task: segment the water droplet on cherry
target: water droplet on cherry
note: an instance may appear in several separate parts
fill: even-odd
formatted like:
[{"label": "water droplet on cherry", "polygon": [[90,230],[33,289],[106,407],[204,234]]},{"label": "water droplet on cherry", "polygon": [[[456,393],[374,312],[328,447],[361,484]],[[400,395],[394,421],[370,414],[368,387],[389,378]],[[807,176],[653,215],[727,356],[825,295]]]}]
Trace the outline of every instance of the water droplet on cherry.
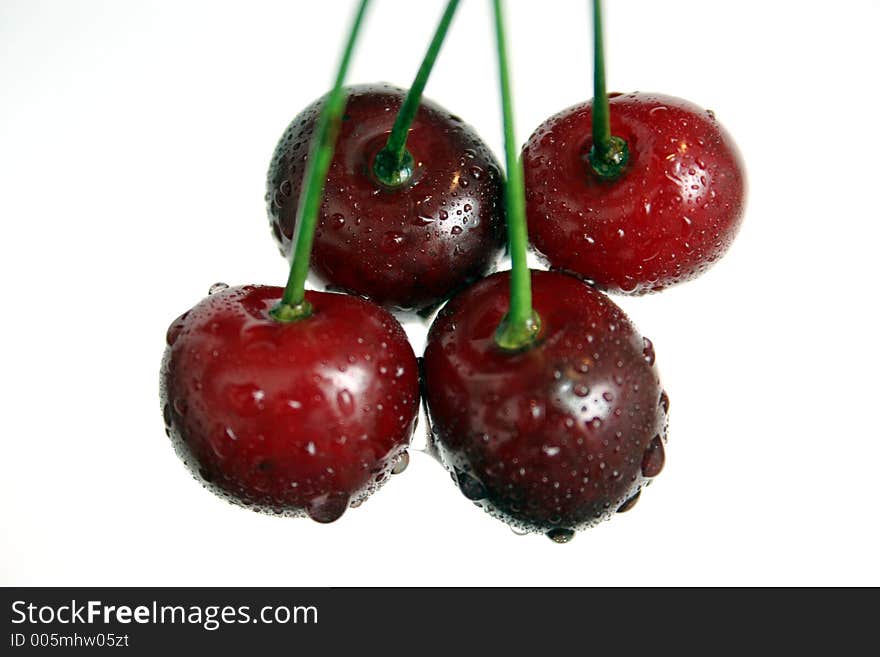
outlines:
[{"label": "water droplet on cherry", "polygon": [[408,451],[404,451],[398,458],[393,467],[391,473],[395,475],[399,474],[405,471],[409,464],[410,459]]},{"label": "water droplet on cherry", "polygon": [[665,462],[665,453],[662,441],[660,437],[656,436],[644,453],[641,467],[643,476],[650,478],[655,477],[661,472]]},{"label": "water droplet on cherry", "polygon": [[635,506],[639,499],[641,493],[641,489],[628,499],[617,509],[617,513],[624,513],[630,510]]},{"label": "water droplet on cherry", "polygon": [[653,365],[655,362],[655,351],[652,343],[650,339],[643,337],[644,343],[643,355],[646,361],[649,365]]},{"label": "water droplet on cherry", "polygon": [[401,249],[406,242],[406,238],[403,233],[395,231],[388,231],[382,236],[381,246],[382,250],[387,253],[392,253]]},{"label": "water droplet on cherry", "polygon": [[454,477],[461,491],[469,500],[476,501],[483,499],[488,495],[485,487],[481,481],[469,474],[459,469],[455,469]]},{"label": "water droplet on cherry", "polygon": [[347,494],[340,492],[333,492],[324,494],[311,500],[306,506],[305,510],[307,515],[313,520],[320,523],[329,523],[334,521],[341,517],[349,506],[350,499]]},{"label": "water droplet on cherry", "polygon": [[337,394],[337,404],[340,411],[347,415],[351,415],[355,410],[355,404],[354,399],[351,393],[348,389],[342,389]]},{"label": "water droplet on cherry", "polygon": [[221,292],[229,288],[228,284],[221,282],[217,282],[210,286],[208,293],[210,295],[217,294],[215,293]]},{"label": "water droplet on cherry", "polygon": [[556,543],[561,544],[568,543],[574,538],[575,532],[574,530],[566,528],[554,528],[547,532],[546,531],[546,536]]},{"label": "water droplet on cherry", "polygon": [[665,390],[663,390],[660,396],[659,405],[662,410],[664,414],[668,414],[670,403],[669,397]]}]

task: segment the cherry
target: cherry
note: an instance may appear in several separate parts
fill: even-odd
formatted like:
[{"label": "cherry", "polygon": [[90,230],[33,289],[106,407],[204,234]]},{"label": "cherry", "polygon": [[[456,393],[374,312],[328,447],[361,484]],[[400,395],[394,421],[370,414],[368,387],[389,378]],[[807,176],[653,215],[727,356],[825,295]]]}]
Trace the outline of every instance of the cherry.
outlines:
[{"label": "cherry", "polygon": [[744,168],[734,143],[710,111],[703,111],[686,101],[659,94],[632,94],[610,98],[611,130],[629,144],[629,161],[620,177],[606,182],[590,170],[592,103],[579,104],[550,118],[535,131],[523,150],[529,231],[534,247],[548,259],[551,266],[577,273],[609,291],[638,294],[656,291],[698,276],[726,252],[739,229],[743,212],[745,188]]},{"label": "cherry", "polygon": [[[312,271],[328,286],[364,295],[383,305],[408,309],[422,309],[433,305],[454,291],[485,274],[498,256],[503,241],[502,180],[498,163],[472,128],[434,103],[423,100],[412,123],[405,145],[412,157],[412,174],[404,184],[392,188],[378,181],[373,167],[378,153],[384,148],[396,116],[406,95],[403,90],[384,84],[349,87],[347,105],[326,186],[311,258]],[[284,255],[290,252],[308,145],[323,98],[310,105],[292,122],[278,144],[268,173],[267,202],[273,233]]]},{"label": "cherry", "polygon": [[385,309],[353,296],[305,291],[310,252],[324,181],[334,152],[335,138],[345,105],[343,82],[369,0],[360,0],[335,80],[318,120],[303,183],[303,201],[289,278],[285,289],[267,286],[213,286],[208,297],[175,321],[169,330],[161,377],[161,393],[167,430],[184,462],[214,490],[234,502],[277,513],[308,516],[321,523],[338,519],[348,507],[360,504],[391,473],[406,466],[405,450],[414,428],[418,403],[417,361],[401,326]]},{"label": "cherry", "polygon": [[169,329],[162,371],[162,401],[167,428],[177,451],[195,475],[211,489],[233,502],[277,514],[306,515],[319,522],[335,521],[350,506],[356,506],[382,484],[397,463],[403,464],[414,427],[418,404],[417,362],[400,324],[384,309],[353,296],[321,292],[306,292],[313,314],[303,321],[279,322],[269,312],[282,296],[281,287],[245,286],[216,291],[175,321]]},{"label": "cherry", "polygon": [[683,100],[659,94],[606,94],[600,1],[594,0],[594,100],[568,108],[545,121],[531,136],[523,150],[529,229],[535,248],[546,257],[552,267],[576,273],[608,291],[635,294],[653,292],[693,278],[705,271],[727,251],[739,229],[744,207],[745,177],[741,158],[734,143],[712,113]]},{"label": "cherry", "polygon": [[425,392],[434,446],[464,494],[493,515],[524,531],[545,533],[561,543],[577,531],[632,506],[642,489],[663,467],[668,399],[659,382],[652,343],[641,336],[622,311],[604,295],[574,277],[560,273],[532,271],[535,310],[542,320],[541,330],[531,347],[514,354],[503,350],[496,344],[495,331],[507,311],[510,297],[508,271],[488,277],[454,298],[442,309],[430,329],[423,365]]},{"label": "cherry", "polygon": [[568,542],[577,531],[634,505],[642,488],[663,468],[668,400],[655,371],[653,345],[641,336],[622,311],[604,295],[577,278],[555,272],[529,271],[526,261],[527,235],[523,178],[516,147],[502,2],[493,0],[507,166],[506,207],[512,270],[488,277],[449,301],[430,327],[423,363],[423,385],[434,451],[450,471],[463,494],[493,515],[526,532],[543,532],[556,542]]}]

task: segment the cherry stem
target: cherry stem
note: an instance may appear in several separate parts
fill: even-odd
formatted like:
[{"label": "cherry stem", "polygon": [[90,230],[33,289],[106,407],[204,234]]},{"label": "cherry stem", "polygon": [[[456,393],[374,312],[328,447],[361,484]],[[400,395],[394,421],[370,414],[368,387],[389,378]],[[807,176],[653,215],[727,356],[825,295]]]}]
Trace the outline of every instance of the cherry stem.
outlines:
[{"label": "cherry stem", "polygon": [[425,87],[460,0],[450,0],[446,8],[415,78],[400,108],[386,144],[382,150],[377,154],[373,164],[374,175],[381,184],[389,188],[399,187],[407,183],[412,177],[414,164],[412,156],[406,148],[406,143],[410,128],[419,108]]},{"label": "cherry stem", "polygon": [[510,302],[508,311],[495,333],[495,342],[502,349],[508,351],[520,351],[534,343],[540,329],[540,319],[532,308],[531,276],[527,261],[528,241],[525,208],[525,195],[522,166],[515,137],[503,12],[501,0],[494,0],[495,24],[504,130],[507,177],[505,188],[509,249],[512,261],[510,280]]},{"label": "cherry stem", "polygon": [[314,235],[328,171],[334,154],[336,141],[347,98],[343,83],[369,1],[361,0],[354,17],[332,89],[327,96],[317,122],[315,134],[312,140],[297,211],[295,233],[293,237],[294,249],[289,277],[281,301],[271,309],[270,314],[276,321],[287,322],[294,321],[308,317],[312,314],[312,307],[305,298],[305,282],[308,274]]},{"label": "cherry stem", "polygon": [[619,176],[625,167],[629,158],[629,151],[626,141],[611,134],[609,104],[606,90],[601,0],[593,0],[594,62],[594,91],[592,121],[592,131],[593,143],[588,158],[593,172],[602,179],[610,180]]}]

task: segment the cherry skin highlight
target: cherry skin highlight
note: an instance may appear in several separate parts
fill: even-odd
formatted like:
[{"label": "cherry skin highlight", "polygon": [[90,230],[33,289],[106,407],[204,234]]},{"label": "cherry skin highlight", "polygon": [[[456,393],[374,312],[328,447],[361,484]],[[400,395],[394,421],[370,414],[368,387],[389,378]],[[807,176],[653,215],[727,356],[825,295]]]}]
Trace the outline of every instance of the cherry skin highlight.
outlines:
[{"label": "cherry skin highlight", "polygon": [[652,344],[638,333],[621,309],[602,294],[576,278],[562,273],[532,271],[534,306],[543,323],[537,344],[519,353],[503,352],[494,342],[495,330],[508,308],[509,272],[491,275],[451,300],[440,312],[430,330],[423,365],[423,379],[434,447],[464,494],[493,515],[523,531],[544,533],[562,543],[579,531],[632,506],[644,485],[659,473],[663,465],[669,400],[659,383]]},{"label": "cherry skin highlight", "polygon": [[[325,189],[311,259],[312,272],[329,287],[365,296],[385,306],[417,310],[433,306],[451,293],[486,274],[504,245],[502,176],[495,158],[473,129],[437,105],[424,99],[412,124],[406,147],[415,162],[410,182],[392,189],[379,184],[373,172],[374,157],[385,145],[406,92],[390,85],[350,86],[347,105]],[[267,206],[273,233],[285,257],[290,255],[297,208],[309,144],[323,100],[319,99],[293,120],[276,147],[267,180]]]},{"label": "cherry skin highlight", "polygon": [[269,317],[268,312],[282,296],[281,287],[247,286],[225,289],[208,296],[170,325],[161,376],[163,410],[169,435],[184,462],[210,489],[236,503],[272,513],[308,516],[319,522],[332,522],[372,493],[403,458],[414,428],[418,405],[418,376],[416,359],[400,324],[384,309],[354,296],[308,291],[305,298],[313,305],[312,317],[284,324]]},{"label": "cherry skin highlight", "polygon": [[611,133],[627,141],[630,160],[619,177],[610,181],[602,180],[592,171],[587,157],[592,145],[592,103],[573,106],[548,119],[532,134],[523,151],[529,234],[536,249],[547,258],[551,267],[572,272],[608,291],[638,295],[657,291],[700,275],[726,252],[737,234],[743,213],[745,193],[744,168],[736,145],[712,114],[686,101],[661,94],[609,94]]}]

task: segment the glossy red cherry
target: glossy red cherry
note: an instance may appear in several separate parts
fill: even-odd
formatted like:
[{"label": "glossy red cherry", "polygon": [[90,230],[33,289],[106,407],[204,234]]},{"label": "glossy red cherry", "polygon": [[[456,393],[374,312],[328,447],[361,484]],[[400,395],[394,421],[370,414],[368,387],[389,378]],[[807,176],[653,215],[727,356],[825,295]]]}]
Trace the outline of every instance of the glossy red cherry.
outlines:
[{"label": "glossy red cherry", "polygon": [[[312,271],[330,287],[364,295],[383,305],[411,309],[426,308],[486,273],[499,254],[503,241],[502,182],[499,166],[489,150],[470,127],[431,101],[423,101],[410,129],[406,147],[414,159],[412,178],[400,188],[388,188],[377,182],[373,170],[374,157],[384,146],[406,92],[389,85],[350,86],[348,101],[326,185],[311,258]],[[268,175],[267,200],[272,231],[284,255],[290,255],[296,212],[309,144],[323,100],[319,99],[293,120],[277,146]]]},{"label": "glossy red cherry", "polygon": [[382,483],[403,454],[412,436],[418,405],[418,380],[416,359],[401,326],[386,310],[354,296],[308,291],[305,298],[314,306],[311,318],[282,324],[267,314],[283,293],[279,287],[247,286],[225,289],[207,297],[169,327],[161,377],[163,409],[169,433],[182,459],[207,486],[230,501],[270,512],[308,516],[319,522],[333,522],[350,506],[357,505]]},{"label": "glossy red cherry", "polygon": [[738,232],[743,212],[745,189],[744,168],[736,146],[710,110],[706,111],[686,101],[664,95],[636,93],[610,96],[611,133],[627,142],[630,161],[616,180],[603,181],[591,170],[587,156],[592,146],[592,103],[578,104],[548,119],[532,134],[523,151],[529,233],[534,246],[556,268],[576,273],[609,291],[636,294],[657,291],[700,275],[725,253]]},{"label": "glossy red cherry", "polygon": [[543,322],[537,345],[515,354],[499,350],[494,340],[495,331],[508,308],[509,278],[507,271],[486,278],[453,299],[442,310],[430,329],[423,367],[426,400],[435,447],[464,494],[497,517],[524,531],[544,532],[559,543],[569,539],[577,529],[588,527],[633,504],[642,487],[663,468],[668,402],[654,366],[654,350],[614,302],[576,278],[559,273],[532,272],[534,307]]}]

